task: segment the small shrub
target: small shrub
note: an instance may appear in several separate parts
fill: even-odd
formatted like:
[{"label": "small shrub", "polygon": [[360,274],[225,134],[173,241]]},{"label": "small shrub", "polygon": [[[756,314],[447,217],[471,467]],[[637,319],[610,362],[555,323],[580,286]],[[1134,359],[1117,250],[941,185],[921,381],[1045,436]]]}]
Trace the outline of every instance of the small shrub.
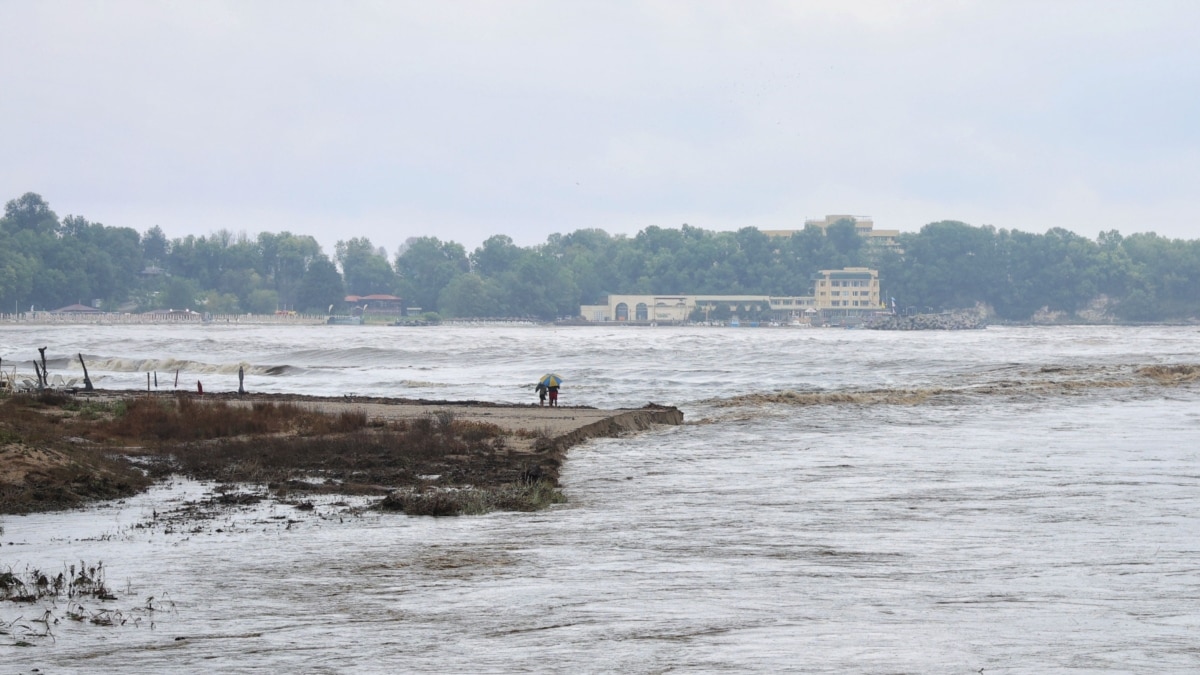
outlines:
[{"label": "small shrub", "polygon": [[230,404],[223,401],[197,401],[189,397],[181,397],[171,400],[143,398],[132,399],[108,427],[109,433],[122,438],[153,438],[163,441],[197,441],[247,435],[280,433],[293,430],[306,434],[326,434],[352,431],[367,427],[366,413],[362,411],[347,411],[334,415],[318,412],[293,403],[255,402],[249,406]]},{"label": "small shrub", "polygon": [[454,425],[452,430],[455,435],[470,443],[474,443],[503,436],[504,430],[499,426],[493,423],[474,421],[461,421]]},{"label": "small shrub", "polygon": [[436,423],[437,429],[443,433],[448,433],[452,431],[456,416],[454,412],[449,410],[438,410],[431,413],[432,418]]},{"label": "small shrub", "polygon": [[66,408],[75,410],[80,418],[86,420],[92,420],[110,416],[114,417],[125,414],[126,410],[126,403],[123,401],[85,401]]},{"label": "small shrub", "polygon": [[461,499],[457,491],[441,490],[430,490],[428,491],[399,491],[388,494],[378,505],[380,509],[388,511],[396,511],[415,516],[457,516],[462,512]]},{"label": "small shrub", "polygon": [[386,496],[377,506],[381,510],[402,512],[408,515],[447,516],[480,515],[495,511],[532,511],[544,509],[553,504],[566,503],[566,498],[560,490],[545,480],[529,483],[508,484],[494,488],[472,488],[457,490],[396,491]]}]

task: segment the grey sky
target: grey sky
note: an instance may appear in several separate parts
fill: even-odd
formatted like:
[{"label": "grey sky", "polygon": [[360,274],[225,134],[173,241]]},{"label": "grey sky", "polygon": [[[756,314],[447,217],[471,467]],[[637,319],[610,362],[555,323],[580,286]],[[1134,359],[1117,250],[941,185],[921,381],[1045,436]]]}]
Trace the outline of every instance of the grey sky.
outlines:
[{"label": "grey sky", "polygon": [[1200,1],[990,1],[506,2],[33,2],[0,0],[0,200],[36,191],[59,213],[143,231],[158,224],[170,238],[224,230],[312,233],[331,254],[335,241],[363,235],[392,252],[409,236],[432,235],[473,247],[492,234],[509,234],[520,246],[542,243],[549,234],[593,227],[630,235],[649,225],[715,229],[802,227],[804,219],[832,213],[871,215],[877,228],[910,231],[943,218],[1039,233],[1057,225],[1091,237],[1106,229],[1200,239]]}]

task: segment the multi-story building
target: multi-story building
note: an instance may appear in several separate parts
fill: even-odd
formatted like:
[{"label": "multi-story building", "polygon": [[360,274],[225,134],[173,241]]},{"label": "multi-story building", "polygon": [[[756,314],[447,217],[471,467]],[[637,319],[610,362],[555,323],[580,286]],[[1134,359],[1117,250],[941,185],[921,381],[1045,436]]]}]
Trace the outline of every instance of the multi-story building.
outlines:
[{"label": "multi-story building", "polygon": [[821,310],[863,310],[876,311],[885,307],[880,294],[878,271],[863,267],[853,267],[840,270],[823,270],[813,275],[813,291],[817,308]]},{"label": "multi-story building", "polygon": [[885,308],[881,300],[878,271],[858,267],[839,270],[822,270],[812,276],[813,286],[810,296],[736,295],[641,295],[633,294],[609,295],[605,304],[580,306],[580,314],[584,319],[599,322],[683,323],[702,313],[708,318],[751,312],[758,317],[766,315],[773,320],[783,322],[799,321],[806,322],[817,317],[824,319],[872,313]]},{"label": "multi-story building", "polygon": [[[868,216],[859,216],[840,214],[826,216],[822,219],[806,219],[805,226],[812,225],[825,230],[833,224],[843,220],[847,220],[853,223],[856,232],[870,243],[886,246],[897,246],[897,238],[901,232],[897,230],[875,230],[873,220]],[[763,233],[773,237],[789,237],[798,230],[762,230]]]}]

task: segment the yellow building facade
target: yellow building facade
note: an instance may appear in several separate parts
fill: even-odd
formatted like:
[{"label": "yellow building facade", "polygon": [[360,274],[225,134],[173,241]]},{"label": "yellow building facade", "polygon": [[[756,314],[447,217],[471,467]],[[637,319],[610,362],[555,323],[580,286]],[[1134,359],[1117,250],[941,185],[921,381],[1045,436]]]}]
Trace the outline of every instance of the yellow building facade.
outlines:
[{"label": "yellow building facade", "polygon": [[608,296],[606,304],[580,306],[580,317],[596,322],[681,323],[691,321],[698,308],[707,317],[748,311],[760,315],[768,312],[774,320],[782,322],[807,322],[814,318],[872,313],[884,309],[877,271],[863,267],[823,270],[812,276],[812,295],[796,296],[687,294],[665,295],[622,294]]},{"label": "yellow building facade", "polygon": [[881,295],[878,271],[863,267],[853,267],[840,270],[824,270],[813,276],[814,285],[813,289],[816,306],[822,310],[843,310],[847,309],[875,311],[885,308]]},{"label": "yellow building facade", "polygon": [[[843,220],[853,221],[856,233],[871,243],[886,246],[898,246],[897,239],[901,233],[897,230],[875,230],[872,217],[866,216],[859,216],[844,214],[826,215],[823,219],[809,219],[805,220],[805,226],[812,225],[818,227],[824,231],[830,226]],[[765,234],[772,237],[790,237],[800,230],[760,230]]]}]

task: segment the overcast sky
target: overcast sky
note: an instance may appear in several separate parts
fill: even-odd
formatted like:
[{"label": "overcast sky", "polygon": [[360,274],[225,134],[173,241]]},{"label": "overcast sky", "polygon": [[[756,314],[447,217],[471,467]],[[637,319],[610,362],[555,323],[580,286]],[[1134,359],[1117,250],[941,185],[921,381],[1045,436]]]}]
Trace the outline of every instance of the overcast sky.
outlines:
[{"label": "overcast sky", "polygon": [[432,235],[473,248],[492,234],[508,234],[521,246],[543,243],[549,234],[593,227],[631,235],[649,225],[717,230],[800,228],[805,219],[843,213],[872,216],[877,228],[910,231],[945,218],[1039,233],[1057,225],[1092,238],[1106,229],[1200,239],[1200,1],[798,0],[789,2],[378,1],[93,2],[0,0],[0,201],[36,191],[59,213],[143,231],[158,224],[170,238],[217,231],[311,233],[330,254],[337,240],[361,235],[392,252],[410,236]]}]

